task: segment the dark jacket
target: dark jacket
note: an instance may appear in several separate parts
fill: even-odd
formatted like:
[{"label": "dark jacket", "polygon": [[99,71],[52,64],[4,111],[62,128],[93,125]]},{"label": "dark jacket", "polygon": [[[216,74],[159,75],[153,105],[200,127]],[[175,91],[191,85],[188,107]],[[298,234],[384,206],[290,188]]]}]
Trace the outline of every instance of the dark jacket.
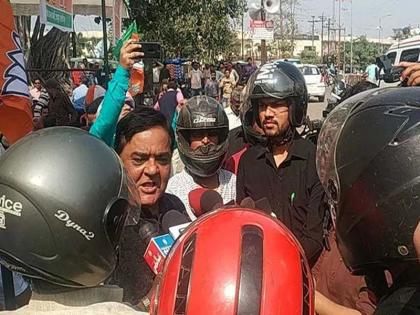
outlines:
[{"label": "dark jacket", "polygon": [[251,146],[241,157],[237,177],[237,202],[240,203],[246,196],[256,200],[267,198],[273,211],[279,220],[286,225],[300,242],[305,252],[310,265],[314,265],[322,251],[323,243],[323,221],[326,210],[324,196],[324,190],[317,175],[315,159],[316,147],[309,141],[297,136],[293,141],[286,159],[277,167],[272,153],[269,148],[258,145]]},{"label": "dark jacket", "polygon": [[139,230],[146,220],[159,222],[160,234],[164,234],[160,222],[163,215],[170,210],[176,210],[186,214],[185,207],[179,198],[173,195],[165,193],[159,201],[159,217],[155,216],[146,209],[142,209],[140,224],[126,226],[123,231],[120,242],[120,250],[119,263],[108,284],[115,284],[124,289],[124,302],[128,302],[133,305],[137,305],[141,299],[146,295],[151,288],[155,275],[145,261],[143,257],[148,244],[143,241],[139,234]]},{"label": "dark jacket", "polygon": [[158,100],[160,110],[164,115],[169,123],[171,123],[173,119],[174,113],[177,106],[177,91],[170,89]]},{"label": "dark jacket", "polygon": [[161,84],[164,79],[170,79],[170,74],[169,70],[165,68],[164,68],[160,71],[159,80]]},{"label": "dark jacket", "polygon": [[48,113],[48,118],[54,120],[56,126],[77,126],[78,119],[78,115],[71,102],[68,96],[61,89],[57,89],[54,96],[50,94],[50,97],[48,107],[49,108]]}]

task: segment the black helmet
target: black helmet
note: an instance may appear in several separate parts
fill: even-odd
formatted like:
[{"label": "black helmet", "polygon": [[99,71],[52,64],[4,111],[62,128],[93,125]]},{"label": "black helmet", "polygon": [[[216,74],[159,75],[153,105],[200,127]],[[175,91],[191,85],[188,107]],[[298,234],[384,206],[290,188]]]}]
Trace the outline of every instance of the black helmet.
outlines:
[{"label": "black helmet", "polygon": [[[286,99],[290,101],[290,105],[289,118],[291,127],[295,128],[301,126],[304,121],[306,116],[308,100],[309,98],[305,80],[299,69],[291,63],[282,62],[270,63],[266,64],[260,68],[252,75],[248,81],[244,107],[242,110],[242,116],[244,128],[249,128],[250,118],[255,119],[251,116],[257,117],[258,103],[254,101],[263,98],[271,97],[279,99]],[[250,114],[251,110],[254,114]]]},{"label": "black helmet", "polygon": [[[214,175],[221,167],[224,161],[228,147],[229,122],[226,114],[223,108],[215,99],[204,96],[197,96],[188,100],[181,110],[177,122],[177,127],[176,131],[179,153],[187,171],[191,174],[200,177],[208,177]],[[190,149],[190,133],[195,130],[201,130],[217,131],[219,143],[215,146],[210,144],[194,150]]]},{"label": "black helmet", "polygon": [[324,123],[318,140],[317,159],[317,169],[321,182],[326,190],[336,226],[338,246],[346,264],[355,274],[369,274],[373,270],[385,270],[396,263],[416,260],[413,236],[420,217],[420,122],[420,88],[386,88],[366,91],[348,99],[331,112]]},{"label": "black helmet", "polygon": [[126,176],[122,163],[116,153],[100,140],[79,129],[67,127],[56,127],[34,132],[13,145],[0,159],[0,262],[8,268],[33,278],[37,278],[63,286],[74,287],[85,287],[96,286],[104,281],[113,271],[117,263],[117,247],[121,231],[126,218],[129,202],[136,202],[136,190]]}]

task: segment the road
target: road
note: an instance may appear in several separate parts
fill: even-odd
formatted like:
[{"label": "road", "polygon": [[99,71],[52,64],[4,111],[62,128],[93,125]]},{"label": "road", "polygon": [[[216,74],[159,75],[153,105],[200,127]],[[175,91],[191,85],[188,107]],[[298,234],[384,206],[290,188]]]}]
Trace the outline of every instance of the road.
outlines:
[{"label": "road", "polygon": [[308,105],[308,114],[311,120],[317,119],[321,119],[322,117],[322,112],[325,108],[327,103],[326,101],[323,103],[318,102],[316,99],[311,99]]}]

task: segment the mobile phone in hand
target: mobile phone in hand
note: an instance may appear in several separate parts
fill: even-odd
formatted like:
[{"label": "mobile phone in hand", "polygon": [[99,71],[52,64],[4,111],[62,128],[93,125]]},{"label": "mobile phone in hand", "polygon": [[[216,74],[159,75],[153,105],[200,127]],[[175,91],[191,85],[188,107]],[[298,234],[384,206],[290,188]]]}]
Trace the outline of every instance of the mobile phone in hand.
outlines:
[{"label": "mobile phone in hand", "polygon": [[144,53],[143,59],[161,59],[161,44],[157,42],[136,42],[134,43],[139,44],[142,46],[140,51]]}]

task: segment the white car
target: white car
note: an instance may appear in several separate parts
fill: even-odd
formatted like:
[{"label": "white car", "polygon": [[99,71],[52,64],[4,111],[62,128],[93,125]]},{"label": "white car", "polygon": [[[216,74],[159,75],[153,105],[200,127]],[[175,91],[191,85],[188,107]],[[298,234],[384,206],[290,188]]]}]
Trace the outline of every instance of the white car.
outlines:
[{"label": "white car", "polygon": [[296,65],[300,65],[301,63],[300,59],[291,58],[287,59],[279,59],[271,62],[275,63],[282,62],[286,62]]},{"label": "white car", "polygon": [[326,86],[323,78],[319,69],[316,65],[304,64],[300,65],[296,65],[304,76],[307,86],[309,96],[318,98],[319,102],[324,102],[325,98],[326,90]]}]

